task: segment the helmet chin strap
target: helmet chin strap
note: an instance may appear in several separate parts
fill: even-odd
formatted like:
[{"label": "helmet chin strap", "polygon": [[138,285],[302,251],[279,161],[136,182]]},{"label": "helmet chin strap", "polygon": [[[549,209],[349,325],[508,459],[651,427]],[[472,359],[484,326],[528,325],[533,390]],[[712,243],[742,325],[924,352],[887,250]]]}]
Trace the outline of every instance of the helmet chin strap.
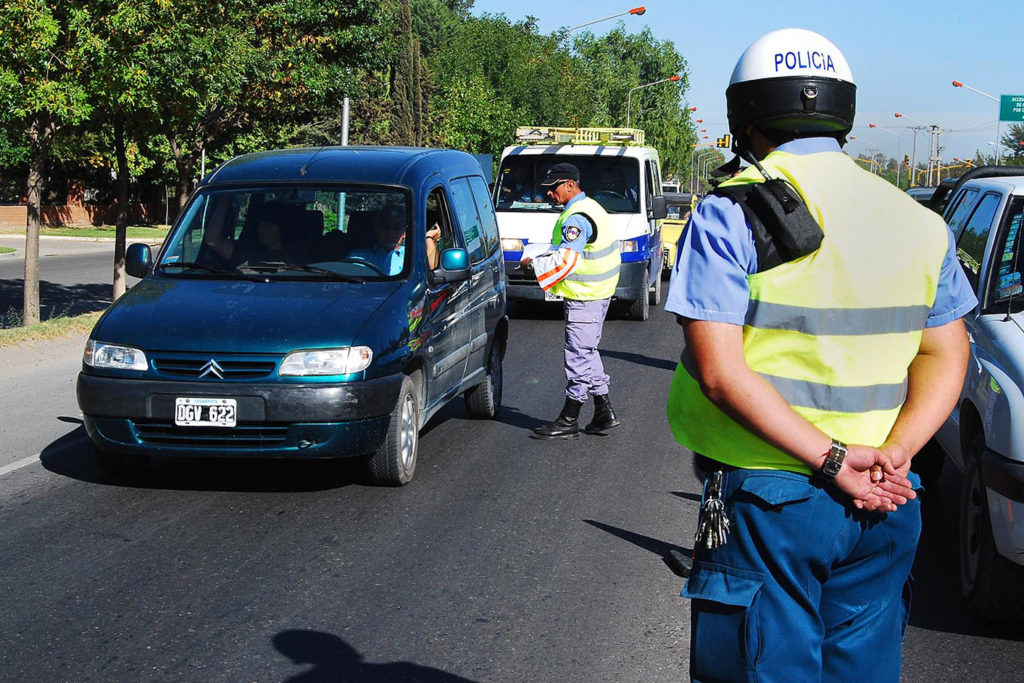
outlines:
[{"label": "helmet chin strap", "polygon": [[759,162],[752,148],[751,133],[756,131],[769,145],[768,152],[776,145],[750,123],[747,128],[742,137],[733,133],[734,147],[733,151],[739,156],[753,165],[762,175],[767,180],[772,180],[765,169]]}]

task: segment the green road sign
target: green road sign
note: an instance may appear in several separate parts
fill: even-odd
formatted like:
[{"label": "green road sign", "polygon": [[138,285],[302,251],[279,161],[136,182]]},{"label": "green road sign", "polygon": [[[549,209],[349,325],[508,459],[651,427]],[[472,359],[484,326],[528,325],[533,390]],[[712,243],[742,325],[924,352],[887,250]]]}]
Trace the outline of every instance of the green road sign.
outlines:
[{"label": "green road sign", "polygon": [[1000,102],[1000,121],[1019,122],[1024,122],[1024,95],[1002,95]]}]

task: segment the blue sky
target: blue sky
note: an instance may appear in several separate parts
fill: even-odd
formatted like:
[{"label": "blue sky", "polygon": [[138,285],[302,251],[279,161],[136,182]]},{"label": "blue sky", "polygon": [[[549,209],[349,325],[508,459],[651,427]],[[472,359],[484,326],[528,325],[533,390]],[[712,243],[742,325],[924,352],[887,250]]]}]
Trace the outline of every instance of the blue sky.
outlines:
[{"label": "blue sky", "polygon": [[[836,44],[846,57],[858,87],[858,108],[853,137],[846,149],[852,154],[875,149],[889,156],[911,153],[915,135],[907,127],[916,123],[893,117],[895,111],[944,129],[941,139],[943,161],[974,156],[978,149],[991,153],[996,134],[999,104],[981,95],[952,85],[953,79],[997,97],[1003,94],[1024,94],[1024,4],[1008,0],[906,2],[902,0],[838,3],[827,0],[735,0],[720,3],[667,0],[591,0],[587,2],[500,2],[496,0],[476,0],[472,13],[503,13],[514,21],[535,15],[543,33],[615,14],[643,4],[647,11],[643,16],[629,16],[592,25],[586,29],[600,36],[621,21],[628,29],[638,31],[647,25],[658,40],[671,40],[688,63],[690,75],[689,105],[698,107],[697,118],[702,118],[712,140],[727,131],[724,92],[736,60],[745,48],[762,34],[778,28],[801,27],[819,32]],[[920,163],[927,155],[930,135],[917,135],[917,158]],[[870,122],[893,132],[869,129]]]}]

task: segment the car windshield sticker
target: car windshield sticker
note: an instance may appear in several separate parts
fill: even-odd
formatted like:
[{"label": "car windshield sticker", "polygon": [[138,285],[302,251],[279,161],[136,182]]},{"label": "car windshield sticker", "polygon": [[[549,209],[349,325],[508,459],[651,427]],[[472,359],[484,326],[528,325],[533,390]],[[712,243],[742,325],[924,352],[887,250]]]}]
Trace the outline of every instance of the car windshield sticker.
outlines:
[{"label": "car windshield sticker", "polygon": [[1021,274],[1018,272],[1012,272],[1000,278],[999,282],[998,297],[1003,298],[1020,294],[1024,289],[1021,284]]}]

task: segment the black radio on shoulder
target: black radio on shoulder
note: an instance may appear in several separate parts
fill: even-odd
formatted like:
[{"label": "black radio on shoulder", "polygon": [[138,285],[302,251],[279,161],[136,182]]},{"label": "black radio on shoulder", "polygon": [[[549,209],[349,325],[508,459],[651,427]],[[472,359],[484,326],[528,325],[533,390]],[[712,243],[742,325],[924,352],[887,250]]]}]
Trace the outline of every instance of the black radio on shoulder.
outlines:
[{"label": "black radio on shoulder", "polygon": [[812,216],[802,198],[793,186],[783,179],[777,178],[773,179],[766,176],[765,182],[736,185],[719,186],[712,194],[732,198],[742,209],[752,230],[757,253],[759,273],[810,254],[819,248],[824,236],[821,228]]}]

